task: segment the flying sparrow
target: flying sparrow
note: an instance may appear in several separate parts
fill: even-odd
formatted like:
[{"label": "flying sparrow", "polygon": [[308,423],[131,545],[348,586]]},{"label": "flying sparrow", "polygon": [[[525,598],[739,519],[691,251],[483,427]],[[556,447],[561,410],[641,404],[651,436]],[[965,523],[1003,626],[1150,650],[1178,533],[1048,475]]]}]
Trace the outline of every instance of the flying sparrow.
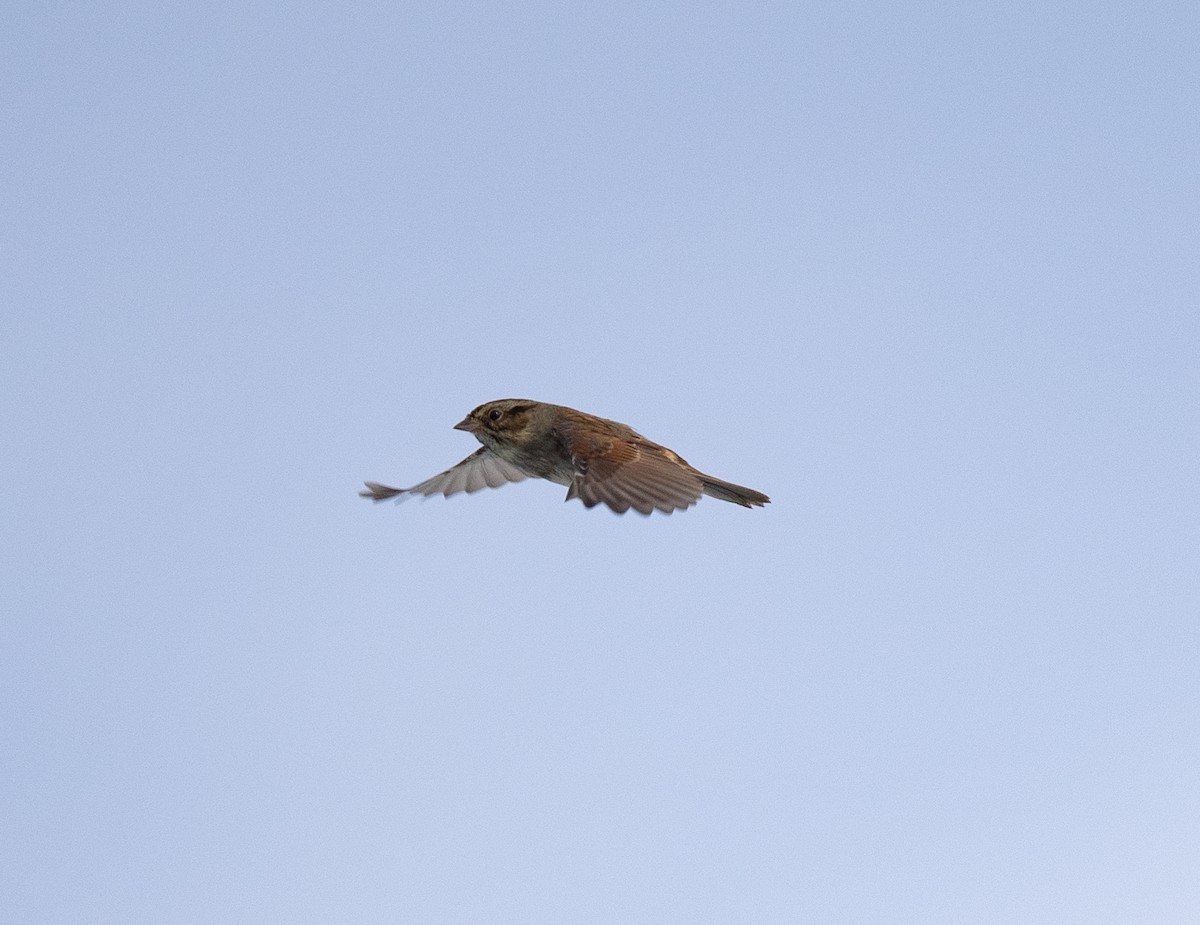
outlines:
[{"label": "flying sparrow", "polygon": [[647,516],[655,509],[667,513],[692,506],[704,494],[747,507],[762,506],[771,500],[760,492],[714,478],[695,469],[674,452],[643,437],[627,425],[560,406],[521,399],[503,399],[479,406],[454,428],[472,433],[483,446],[454,467],[408,489],[399,489],[368,481],[361,495],[377,502],[410,494],[447,496],[539,477],[568,487],[566,501],[578,497],[588,509],[602,503],[620,515],[631,508]]}]

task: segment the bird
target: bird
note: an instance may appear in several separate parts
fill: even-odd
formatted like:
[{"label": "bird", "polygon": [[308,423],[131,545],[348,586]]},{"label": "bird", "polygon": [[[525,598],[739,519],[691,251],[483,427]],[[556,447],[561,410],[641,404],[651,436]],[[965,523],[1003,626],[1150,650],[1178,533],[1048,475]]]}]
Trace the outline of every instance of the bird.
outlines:
[{"label": "bird", "polygon": [[673,451],[649,440],[625,424],[558,405],[523,399],[503,399],[480,404],[453,428],[473,434],[483,446],[455,466],[410,488],[398,488],[368,481],[360,495],[376,502],[413,495],[432,496],[474,492],[536,477],[567,486],[566,502],[577,498],[589,509],[601,503],[620,515],[631,509],[648,516],[654,509],[666,514],[691,507],[704,495],[750,508],[770,503],[768,495],[700,472]]}]

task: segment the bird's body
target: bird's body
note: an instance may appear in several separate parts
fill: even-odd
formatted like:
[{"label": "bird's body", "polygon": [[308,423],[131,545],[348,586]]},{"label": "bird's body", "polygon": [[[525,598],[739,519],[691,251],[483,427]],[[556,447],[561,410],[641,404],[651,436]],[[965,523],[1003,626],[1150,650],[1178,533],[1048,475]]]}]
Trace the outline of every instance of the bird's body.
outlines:
[{"label": "bird's body", "polygon": [[692,506],[704,494],[747,507],[762,506],[770,501],[765,494],[703,474],[669,449],[647,440],[627,425],[560,406],[520,399],[505,399],[480,405],[455,427],[473,433],[483,446],[456,466],[409,489],[398,489],[367,481],[363,496],[378,501],[414,494],[429,495],[476,491],[531,477],[545,479],[568,487],[567,500],[578,497],[589,508],[602,503],[621,514],[632,508],[646,515],[656,509],[666,513]]}]

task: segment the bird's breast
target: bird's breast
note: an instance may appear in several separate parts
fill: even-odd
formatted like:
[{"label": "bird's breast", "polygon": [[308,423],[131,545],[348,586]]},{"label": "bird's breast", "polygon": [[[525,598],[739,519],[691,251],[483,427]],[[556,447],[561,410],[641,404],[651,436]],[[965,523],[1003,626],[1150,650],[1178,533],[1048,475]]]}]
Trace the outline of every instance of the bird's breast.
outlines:
[{"label": "bird's breast", "polygon": [[531,477],[540,478],[564,485],[570,485],[574,476],[574,467],[570,457],[565,452],[557,440],[547,438],[518,443],[509,441],[489,441],[489,448],[506,461],[512,464]]}]

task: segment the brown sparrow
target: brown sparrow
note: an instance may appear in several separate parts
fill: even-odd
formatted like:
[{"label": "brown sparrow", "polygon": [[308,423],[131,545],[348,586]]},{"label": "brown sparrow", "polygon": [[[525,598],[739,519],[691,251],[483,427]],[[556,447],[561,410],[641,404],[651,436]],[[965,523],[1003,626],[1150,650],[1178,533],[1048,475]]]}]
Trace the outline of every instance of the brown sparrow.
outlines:
[{"label": "brown sparrow", "polygon": [[588,509],[602,502],[620,515],[631,508],[647,516],[654,508],[666,513],[690,507],[704,494],[747,507],[762,506],[771,500],[760,492],[711,477],[695,469],[673,451],[648,440],[624,424],[555,405],[520,399],[503,399],[479,406],[454,428],[473,433],[483,446],[457,465],[411,488],[399,489],[368,481],[361,496],[379,501],[411,494],[447,496],[539,477],[568,487],[566,499],[579,498]]}]

